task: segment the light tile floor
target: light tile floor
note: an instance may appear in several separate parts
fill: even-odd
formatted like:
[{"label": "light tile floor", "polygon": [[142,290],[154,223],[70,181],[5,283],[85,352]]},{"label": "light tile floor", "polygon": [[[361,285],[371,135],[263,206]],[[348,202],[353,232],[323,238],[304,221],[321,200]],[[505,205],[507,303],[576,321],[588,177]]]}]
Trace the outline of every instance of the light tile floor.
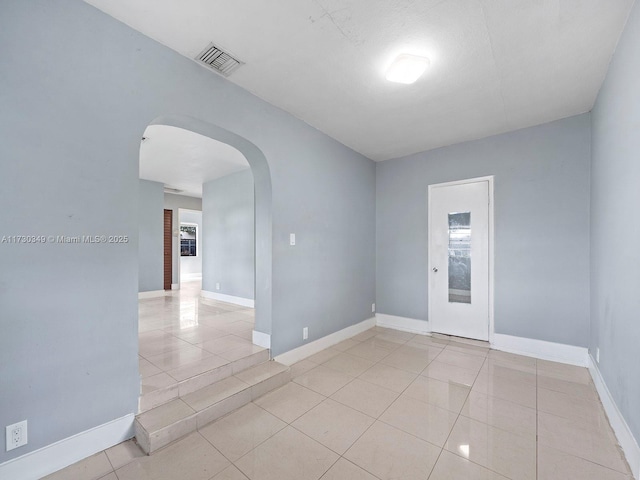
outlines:
[{"label": "light tile floor", "polygon": [[188,378],[265,349],[252,345],[252,332],[254,325],[254,309],[201,298],[200,293],[201,283],[197,281],[183,283],[180,290],[173,291],[169,296],[139,300],[139,366],[142,379],[142,393],[146,394],[158,389],[169,387]]},{"label": "light tile floor", "polygon": [[50,479],[162,480],[166,479],[223,480],[385,480],[389,479],[470,480],[568,480],[632,480],[586,369],[503,353],[476,346],[375,327],[292,366],[293,381],[146,458],[130,440],[52,475]]}]

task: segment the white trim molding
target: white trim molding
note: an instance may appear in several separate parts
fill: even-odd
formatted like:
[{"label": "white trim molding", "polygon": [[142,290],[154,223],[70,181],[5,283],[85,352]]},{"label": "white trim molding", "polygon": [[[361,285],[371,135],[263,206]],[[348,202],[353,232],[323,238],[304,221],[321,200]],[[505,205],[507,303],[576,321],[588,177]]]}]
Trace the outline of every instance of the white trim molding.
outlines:
[{"label": "white trim molding", "polygon": [[228,295],[219,293],[202,290],[200,295],[205,298],[219,301],[238,305],[246,307],[254,308],[255,304],[254,300],[245,298]]},{"label": "white trim molding", "polygon": [[0,464],[0,478],[19,480],[31,480],[43,477],[77,462],[94,454],[120,443],[133,437],[134,433],[133,426],[135,417],[133,413],[64,439],[19,457]]},{"label": "white trim molding", "polygon": [[148,299],[152,298],[163,297],[167,295],[165,290],[157,290],[155,291],[151,291],[139,292],[138,294],[138,298],[141,299]]},{"label": "white trim molding", "polygon": [[180,287],[179,283],[172,283],[171,286],[171,290],[179,290],[180,288]]},{"label": "white trim molding", "polygon": [[333,333],[314,341],[291,350],[275,357],[274,360],[285,365],[289,366],[312,355],[372,328],[376,325],[376,319],[373,317]]},{"label": "white trim molding", "polygon": [[588,366],[588,348],[538,340],[495,333],[491,342],[491,347],[495,349],[511,353],[527,356],[584,367]]},{"label": "white trim molding", "polygon": [[377,313],[375,316],[377,326],[388,328],[392,328],[398,330],[418,334],[424,335],[432,333],[428,321],[410,318]]},{"label": "white trim molding", "polygon": [[597,364],[590,354],[588,368],[608,418],[631,469],[633,475],[636,480],[640,479],[640,448],[627,423],[617,406],[598,368]]},{"label": "white trim molding", "polygon": [[252,343],[258,346],[269,349],[271,348],[271,335],[261,332],[254,330],[252,332]]}]

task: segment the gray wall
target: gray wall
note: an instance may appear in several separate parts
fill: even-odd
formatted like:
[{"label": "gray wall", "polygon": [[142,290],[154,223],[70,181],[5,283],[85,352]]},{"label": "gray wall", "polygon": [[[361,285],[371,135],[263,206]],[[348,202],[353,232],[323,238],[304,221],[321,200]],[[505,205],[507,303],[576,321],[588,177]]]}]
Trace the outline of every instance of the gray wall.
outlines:
[{"label": "gray wall", "polygon": [[169,209],[173,211],[172,216],[172,225],[173,229],[172,240],[172,284],[180,284],[179,274],[180,254],[179,247],[180,249],[179,234],[177,233],[179,230],[179,209],[181,208],[202,211],[202,199],[183,195],[164,193],[164,209]]},{"label": "gray wall", "polygon": [[587,114],[480,140],[460,144],[377,164],[377,273],[377,310],[381,313],[427,320],[427,185],[495,174],[495,331],[499,333],[581,346],[587,346],[589,326],[589,198],[590,118]]},{"label": "gray wall", "polygon": [[[4,45],[0,69],[0,201],[7,206],[0,215],[3,234],[123,234],[132,238],[128,244],[74,245],[0,245],[0,370],[0,426],[29,419],[29,445],[10,452],[0,451],[0,463],[135,411],[139,389],[137,358],[138,226],[138,168],[140,139],[147,125],[163,115],[192,116],[245,138],[268,159],[272,190],[273,278],[263,287],[270,291],[272,344],[275,355],[302,344],[302,326],[310,326],[310,341],[368,318],[375,293],[375,164],[300,121],[79,0],[3,0],[0,18],[0,45]],[[288,247],[288,232],[298,233],[298,247]]]},{"label": "gray wall", "polygon": [[640,204],[640,54],[640,8],[637,4],[633,9],[616,51],[592,114],[591,265],[591,352],[595,359],[595,348],[600,347],[600,370],[617,405],[630,427],[636,439],[640,441],[640,363],[638,356],[640,341],[640,225],[638,211]]},{"label": "gray wall", "polygon": [[163,183],[154,182],[140,179],[139,184],[139,205],[138,209],[139,221],[139,235],[138,252],[139,276],[138,280],[139,292],[163,290],[163,196]]},{"label": "gray wall", "polygon": [[[254,223],[254,184],[250,169],[217,179],[204,184],[203,189],[203,290],[254,300],[254,270],[255,266]],[[216,283],[220,283],[220,290],[216,290]]]},{"label": "gray wall", "polygon": [[[283,171],[279,161],[273,179],[273,234],[274,240],[273,291],[272,350],[275,355],[302,345],[302,327],[309,326],[309,342],[371,317],[371,304],[375,302],[375,163],[360,156],[345,156],[343,146],[337,143],[327,144],[300,125],[291,131],[291,142],[281,146],[288,155],[293,155],[293,147],[301,151],[308,150],[304,156],[293,158]],[[289,233],[296,233],[296,246],[289,246]],[[323,158],[319,162],[314,161],[322,151]]]}]

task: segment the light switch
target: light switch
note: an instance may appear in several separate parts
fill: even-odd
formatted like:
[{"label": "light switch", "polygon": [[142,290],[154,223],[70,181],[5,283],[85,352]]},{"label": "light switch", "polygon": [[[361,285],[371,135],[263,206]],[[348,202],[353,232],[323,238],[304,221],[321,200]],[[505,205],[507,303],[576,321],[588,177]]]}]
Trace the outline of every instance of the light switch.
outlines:
[{"label": "light switch", "polygon": [[296,244],[296,242],[295,233],[290,233],[290,246],[295,246]]}]

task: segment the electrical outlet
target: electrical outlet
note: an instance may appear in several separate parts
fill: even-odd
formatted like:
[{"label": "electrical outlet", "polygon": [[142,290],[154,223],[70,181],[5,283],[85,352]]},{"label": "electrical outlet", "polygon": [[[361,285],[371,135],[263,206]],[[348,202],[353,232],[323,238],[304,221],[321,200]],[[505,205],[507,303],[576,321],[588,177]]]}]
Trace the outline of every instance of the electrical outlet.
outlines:
[{"label": "electrical outlet", "polygon": [[375,313],[376,309],[376,307],[375,303],[372,303],[372,305],[371,309],[372,313]]},{"label": "electrical outlet", "polygon": [[220,290],[220,283],[216,283],[215,286],[216,290]]},{"label": "electrical outlet", "polygon": [[304,327],[303,330],[303,340],[307,340],[308,338],[308,327]]},{"label": "electrical outlet", "polygon": [[296,244],[296,237],[295,233],[290,233],[290,246],[295,246]]},{"label": "electrical outlet", "polygon": [[600,359],[600,351],[598,346],[596,349],[596,361],[599,365]]},{"label": "electrical outlet", "polygon": [[6,427],[6,451],[9,451],[27,444],[28,439],[27,434],[27,420],[19,422]]}]

